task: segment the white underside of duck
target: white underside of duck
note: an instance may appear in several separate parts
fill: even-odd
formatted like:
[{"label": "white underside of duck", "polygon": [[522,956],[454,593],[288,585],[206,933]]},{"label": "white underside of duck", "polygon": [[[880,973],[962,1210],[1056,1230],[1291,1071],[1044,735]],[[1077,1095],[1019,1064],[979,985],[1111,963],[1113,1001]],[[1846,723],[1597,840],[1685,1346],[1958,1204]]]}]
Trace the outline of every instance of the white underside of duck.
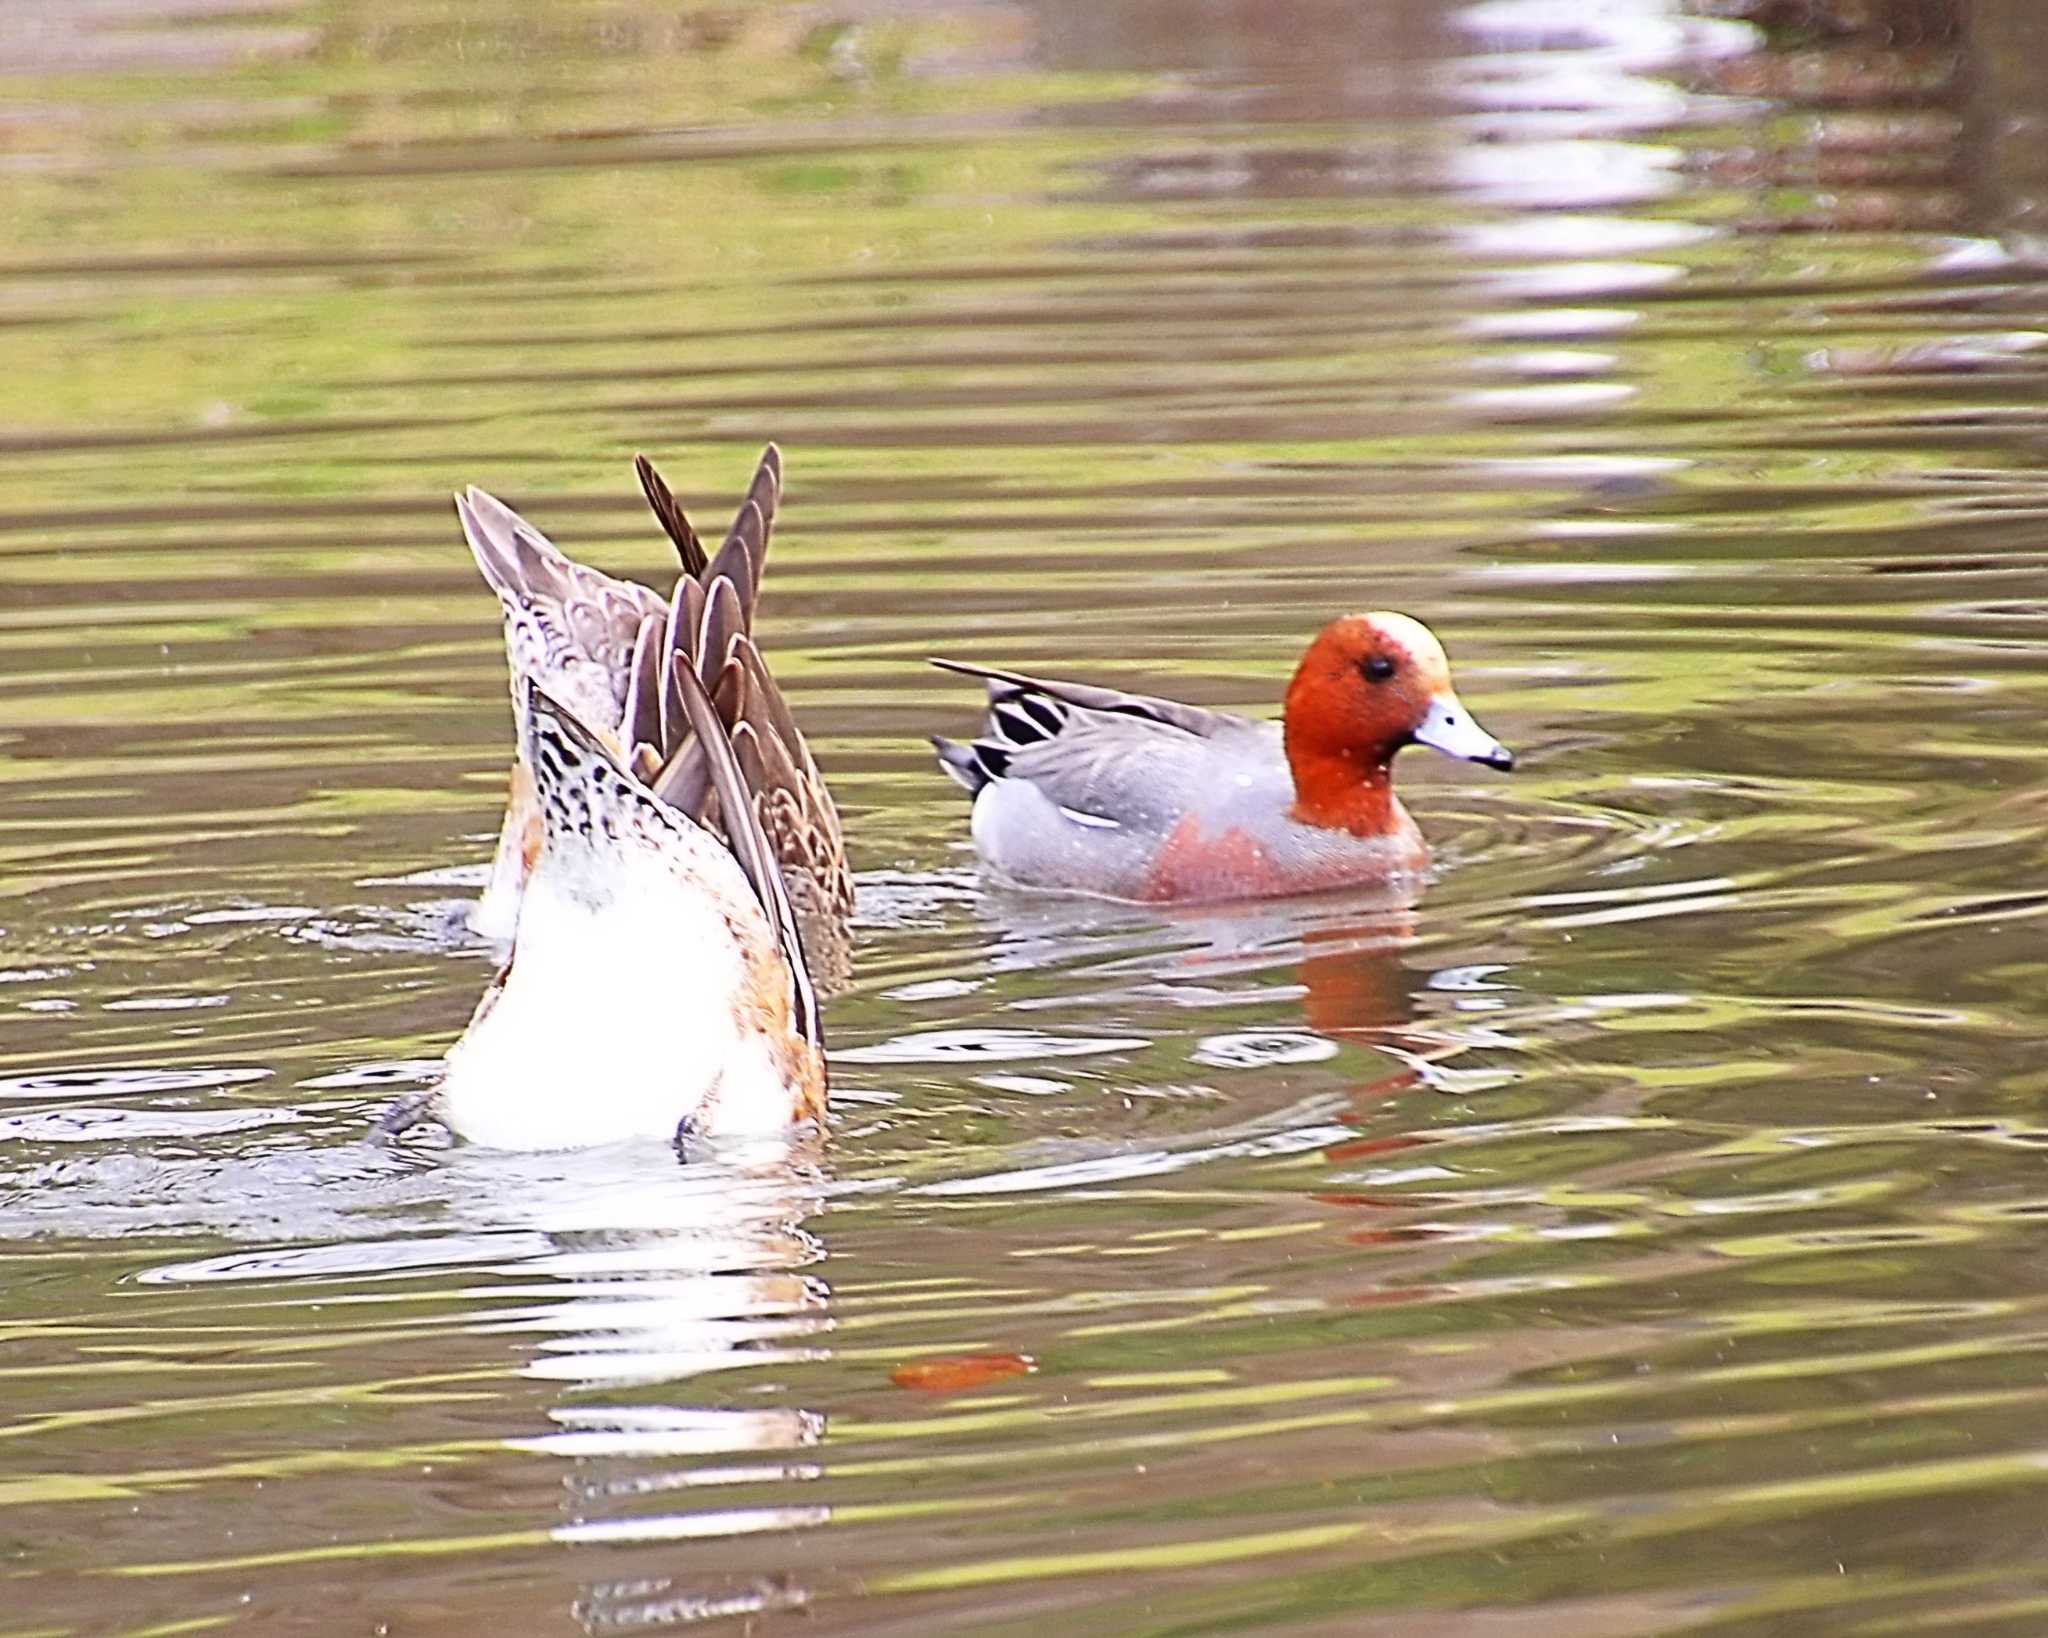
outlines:
[{"label": "white underside of duck", "polygon": [[471,930],[482,938],[502,944],[510,944],[516,931],[525,867],[520,851],[520,832],[524,827],[526,816],[516,801],[507,811],[484,891],[468,912],[467,921]]},{"label": "white underside of duck", "polygon": [[683,1127],[704,1136],[759,1136],[791,1125],[792,1096],[761,1032],[744,1028],[732,1005],[746,984],[742,954],[717,903],[705,893],[682,891],[667,863],[649,853],[609,860],[607,892],[596,898],[545,860],[527,882],[519,914],[517,955],[498,990],[448,1057],[434,1112],[457,1136],[489,1146],[523,1149],[579,1147],[637,1138],[673,1139]]},{"label": "white underside of duck", "polygon": [[[541,839],[520,900],[511,958],[447,1058],[428,1112],[459,1137],[495,1147],[550,1150],[645,1138],[757,1136],[823,1115],[823,1064],[793,925],[757,823],[742,830],[754,874],[721,839],[653,796],[565,709],[529,685],[524,722],[526,765],[533,770]],[[694,676],[685,691],[700,731],[720,736],[707,745],[733,810],[751,819],[732,751]],[[776,902],[772,913],[753,882],[764,870]]]}]

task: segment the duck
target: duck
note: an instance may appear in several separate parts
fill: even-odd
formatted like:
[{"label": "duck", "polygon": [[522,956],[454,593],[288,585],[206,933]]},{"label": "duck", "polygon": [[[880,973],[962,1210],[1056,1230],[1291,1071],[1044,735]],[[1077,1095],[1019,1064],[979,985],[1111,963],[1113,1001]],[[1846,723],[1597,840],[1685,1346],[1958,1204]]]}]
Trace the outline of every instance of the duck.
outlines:
[{"label": "duck", "polygon": [[677,759],[692,739],[658,673],[660,655],[686,654],[723,721],[792,902],[812,969],[822,986],[837,987],[850,975],[854,889],[840,816],[811,752],[751,633],[761,574],[782,488],[781,451],[768,444],[720,548],[707,551],[662,475],[643,454],[633,464],[644,495],[680,560],[681,572],[669,597],[576,561],[503,501],[474,486],[456,497],[456,512],[478,568],[500,602],[515,711],[515,754],[507,806],[484,891],[468,915],[472,931],[500,943],[510,941],[541,836],[535,777],[524,756],[521,703],[534,683],[600,738],[637,777],[667,770],[661,800],[703,824],[723,826],[701,749]]},{"label": "duck", "polygon": [[574,708],[527,678],[521,703],[522,761],[532,774],[538,843],[527,864],[511,950],[430,1088],[395,1108],[380,1125],[385,1137],[430,1120],[470,1143],[513,1150],[561,1150],[648,1138],[672,1141],[762,1138],[825,1122],[827,1080],[819,1007],[784,878],[726,725],[685,654],[676,655],[671,674],[690,740],[675,753],[699,756],[725,823],[714,829],[673,804]]},{"label": "duck", "polygon": [[969,743],[933,736],[940,766],[972,796],[971,841],[982,862],[1008,885],[1137,902],[1204,902],[1289,896],[1418,875],[1430,860],[1426,840],[1392,788],[1395,753],[1413,743],[1506,772],[1516,759],[1458,700],[1442,645],[1425,624],[1404,614],[1381,610],[1334,618],[1309,643],[1287,689],[1280,721],[1259,720],[1153,697],[944,659],[933,664],[986,682],[987,704],[982,733]]}]

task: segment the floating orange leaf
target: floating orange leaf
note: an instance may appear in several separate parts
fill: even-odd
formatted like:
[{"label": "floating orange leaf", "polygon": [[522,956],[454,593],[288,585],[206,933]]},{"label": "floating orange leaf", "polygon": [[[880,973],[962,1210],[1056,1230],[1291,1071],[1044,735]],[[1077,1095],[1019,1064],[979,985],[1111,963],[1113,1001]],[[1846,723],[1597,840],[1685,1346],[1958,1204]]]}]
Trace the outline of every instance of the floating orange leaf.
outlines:
[{"label": "floating orange leaf", "polygon": [[927,1393],[953,1393],[982,1386],[1009,1376],[1031,1373],[1036,1370],[1035,1361],[1028,1356],[1014,1353],[981,1353],[937,1358],[900,1366],[891,1371],[890,1378],[899,1387]]},{"label": "floating orange leaf", "polygon": [[1344,1161],[1374,1155],[1399,1151],[1421,1145],[1426,1140],[1413,1134],[1400,1134],[1376,1138],[1353,1140],[1329,1146],[1323,1150],[1324,1159],[1332,1161]]}]

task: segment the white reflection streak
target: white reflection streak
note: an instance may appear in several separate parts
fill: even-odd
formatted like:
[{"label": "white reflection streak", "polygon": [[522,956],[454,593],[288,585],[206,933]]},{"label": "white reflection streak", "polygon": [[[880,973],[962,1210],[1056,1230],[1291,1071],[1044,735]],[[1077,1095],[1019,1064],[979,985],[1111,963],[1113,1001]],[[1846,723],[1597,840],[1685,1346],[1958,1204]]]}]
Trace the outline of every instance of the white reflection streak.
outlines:
[{"label": "white reflection streak", "polygon": [[536,1189],[531,1210],[549,1248],[505,1271],[552,1276],[564,1282],[564,1300],[528,1308],[493,1325],[491,1330],[540,1333],[545,1339],[522,1375],[594,1386],[672,1381],[705,1373],[812,1358],[814,1349],[776,1345],[826,1330],[822,1287],[796,1271],[819,1254],[800,1222],[813,1207],[816,1181],[781,1153],[692,1163],[667,1174],[622,1176],[608,1169],[587,1188]]},{"label": "white reflection streak", "polygon": [[[495,1226],[531,1228],[538,1242],[531,1254],[498,1265],[533,1302],[496,1313],[475,1330],[529,1340],[521,1376],[585,1391],[546,1410],[548,1430],[503,1441],[508,1448],[562,1461],[574,1513],[549,1529],[553,1540],[571,1546],[683,1543],[817,1527],[831,1518],[824,1504],[676,1509],[679,1493],[707,1496],[733,1484],[805,1485],[821,1476],[815,1462],[789,1459],[820,1441],[825,1419],[774,1389],[736,1407],[727,1393],[688,1404],[693,1379],[780,1367],[824,1357],[815,1341],[831,1329],[823,1283],[803,1270],[823,1255],[802,1224],[818,1207],[824,1184],[808,1152],[785,1143],[727,1144],[681,1163],[641,1145],[554,1157],[461,1156],[451,1164],[477,1167],[478,1194],[489,1192]],[[756,1591],[735,1591],[714,1560],[677,1560],[651,1606],[641,1580],[587,1585],[576,1612],[587,1626],[646,1625],[658,1604],[665,1620],[710,1610],[764,1608]],[[773,1604],[802,1603],[802,1588],[775,1588]],[[590,1389],[618,1395],[593,1404]],[[665,1510],[645,1511],[658,1496]]]},{"label": "white reflection streak", "polygon": [[822,1506],[740,1509],[694,1514],[668,1515],[562,1526],[551,1532],[557,1542],[602,1544],[643,1543],[712,1538],[817,1527],[830,1522],[830,1509]]},{"label": "white reflection streak", "polygon": [[[1741,106],[1733,99],[1696,96],[1666,77],[1690,64],[1758,49],[1759,34],[1747,23],[1680,16],[1678,0],[1486,0],[1459,9],[1455,22],[1476,49],[1443,70],[1449,98],[1470,111],[1458,126],[1465,138],[1445,159],[1445,184],[1458,195],[1514,213],[1452,229],[1458,248],[1479,263],[1470,280],[1488,305],[1615,299],[1682,280],[1682,264],[1638,258],[1714,238],[1717,229],[1699,223],[1636,219],[1620,213],[1672,196],[1685,185],[1681,147],[1639,138],[1730,115]],[[1618,408],[1636,395],[1636,385],[1610,377],[1617,361],[1579,353],[1563,364],[1552,352],[1525,350],[1475,359],[1476,368],[1523,383],[1464,390],[1453,397],[1458,407],[1493,421],[1583,416]],[[1486,313],[1468,322],[1474,338],[1587,335],[1628,322],[1628,310],[1577,308],[1569,322],[1547,330],[1535,315]]]},{"label": "white reflection streak", "polygon": [[[510,1447],[570,1457],[670,1457],[804,1449],[821,1439],[825,1422],[817,1413],[782,1407],[748,1410],[642,1405],[558,1408],[548,1414],[564,1431],[509,1441]],[[814,1468],[777,1467],[777,1476],[816,1477]],[[678,1487],[666,1480],[637,1486],[648,1490]],[[622,1492],[633,1487],[612,1486]]]},{"label": "white reflection streak", "polygon": [[921,1185],[905,1190],[905,1194],[950,1197],[1000,1195],[1067,1189],[1100,1187],[1170,1174],[1221,1159],[1278,1157],[1309,1152],[1356,1136],[1354,1129],[1343,1125],[1313,1124],[1238,1141],[1177,1149],[1126,1151]]}]

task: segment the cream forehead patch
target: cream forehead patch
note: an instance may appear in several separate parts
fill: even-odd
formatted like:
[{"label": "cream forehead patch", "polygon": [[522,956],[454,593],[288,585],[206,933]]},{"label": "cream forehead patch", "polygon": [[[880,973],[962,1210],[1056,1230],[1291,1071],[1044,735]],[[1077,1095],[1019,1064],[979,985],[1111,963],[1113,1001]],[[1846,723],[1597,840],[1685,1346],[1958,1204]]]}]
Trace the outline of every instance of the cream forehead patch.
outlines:
[{"label": "cream forehead patch", "polygon": [[1390,644],[1403,650],[1419,673],[1440,684],[1448,684],[1449,671],[1447,658],[1439,642],[1429,628],[1411,617],[1390,611],[1378,611],[1359,616],[1367,622]]}]

